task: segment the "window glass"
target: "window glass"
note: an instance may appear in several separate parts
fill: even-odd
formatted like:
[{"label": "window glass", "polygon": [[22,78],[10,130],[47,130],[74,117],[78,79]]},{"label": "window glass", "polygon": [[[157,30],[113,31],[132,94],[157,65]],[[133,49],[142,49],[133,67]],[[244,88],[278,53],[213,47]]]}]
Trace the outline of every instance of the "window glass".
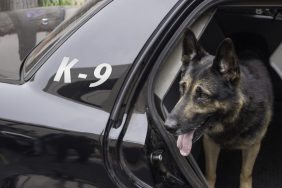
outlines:
[{"label": "window glass", "polygon": [[22,1],[14,0],[0,0],[0,60],[0,78],[5,79],[12,79],[19,80],[19,70],[23,60],[39,42],[43,40],[48,34],[62,22],[72,16],[79,10],[81,6],[92,1],[93,0],[20,0]]}]

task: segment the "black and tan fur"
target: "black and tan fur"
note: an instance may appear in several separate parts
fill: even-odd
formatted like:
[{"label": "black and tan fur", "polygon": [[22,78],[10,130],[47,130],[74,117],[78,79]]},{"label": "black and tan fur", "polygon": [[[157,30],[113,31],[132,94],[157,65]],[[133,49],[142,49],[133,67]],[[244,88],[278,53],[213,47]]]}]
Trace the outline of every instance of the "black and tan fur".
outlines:
[{"label": "black and tan fur", "polygon": [[255,160],[260,149],[261,142],[266,132],[272,116],[272,104],[273,98],[271,82],[267,71],[262,62],[254,53],[247,56],[249,58],[238,59],[231,39],[227,38],[219,45],[215,56],[208,54],[199,44],[191,31],[187,29],[184,35],[183,46],[183,55],[182,59],[183,63],[181,80],[179,84],[181,97],[172,111],[167,118],[165,124],[168,130],[175,134],[179,135],[196,128],[193,140],[197,140],[204,133],[204,146],[206,162],[206,176],[210,188],[215,187],[217,161],[219,153],[222,148],[242,150],[242,165],[240,179],[240,188],[248,188],[252,187],[252,172]]}]

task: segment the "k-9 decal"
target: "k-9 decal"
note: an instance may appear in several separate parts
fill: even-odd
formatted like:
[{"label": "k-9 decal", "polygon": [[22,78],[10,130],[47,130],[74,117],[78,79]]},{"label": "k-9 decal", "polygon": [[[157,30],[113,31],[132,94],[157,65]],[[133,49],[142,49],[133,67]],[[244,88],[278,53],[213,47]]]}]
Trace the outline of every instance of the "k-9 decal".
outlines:
[{"label": "k-9 decal", "polygon": [[[79,62],[79,60],[75,58],[74,58],[71,62],[69,57],[64,57],[60,65],[54,78],[55,83],[60,81],[62,76],[64,75],[64,83],[71,83],[71,73],[70,71],[73,66]],[[112,68],[110,64],[105,63],[99,64],[94,70],[94,77],[95,77],[100,80],[92,83],[90,83],[89,87],[95,87],[100,85],[107,81],[110,76],[112,72]],[[79,73],[77,78],[86,79],[88,75],[87,74]],[[102,73],[102,70],[105,69],[104,73]]]}]

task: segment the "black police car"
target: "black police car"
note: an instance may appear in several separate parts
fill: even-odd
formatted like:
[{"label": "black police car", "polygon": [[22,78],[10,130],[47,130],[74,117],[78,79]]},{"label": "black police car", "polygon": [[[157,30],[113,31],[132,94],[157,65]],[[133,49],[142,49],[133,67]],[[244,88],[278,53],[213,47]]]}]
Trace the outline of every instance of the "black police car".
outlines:
[{"label": "black police car", "polygon": [[[270,60],[270,69],[276,96],[275,113],[271,127],[265,139],[254,170],[253,181],[254,187],[278,187],[282,185],[281,173],[282,167],[281,159],[282,151],[279,146],[281,140],[279,124],[282,102],[280,73],[282,45],[282,2],[270,0],[255,1],[209,0],[100,0],[86,4],[75,15],[58,26],[40,43],[33,50],[18,66],[11,66],[7,69],[0,68],[0,188],[6,188],[65,187],[69,188],[120,187],[188,187],[203,188],[207,186],[204,174],[204,166],[203,151],[200,139],[195,145],[191,154],[186,158],[181,156],[175,142],[175,138],[164,129],[163,121],[178,99],[178,82],[181,63],[180,57],[182,33],[186,27],[191,28],[207,51],[214,55],[217,44],[228,36],[235,40],[246,41],[245,45],[249,44],[247,40],[256,41],[255,46],[265,50],[263,56]],[[227,151],[222,153],[218,168],[217,187],[239,187],[240,155],[237,151]],[[1,62],[7,64],[12,62]]]}]

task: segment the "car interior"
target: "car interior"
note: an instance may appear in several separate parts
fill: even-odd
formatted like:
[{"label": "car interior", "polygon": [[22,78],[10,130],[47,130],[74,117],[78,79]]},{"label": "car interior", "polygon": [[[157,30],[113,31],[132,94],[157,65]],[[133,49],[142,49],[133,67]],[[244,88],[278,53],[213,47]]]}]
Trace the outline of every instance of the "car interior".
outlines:
[{"label": "car interior", "polygon": [[[253,187],[280,187],[282,184],[281,173],[282,175],[282,164],[280,160],[282,157],[282,150],[280,146],[282,139],[280,135],[282,128],[280,124],[282,116],[278,116],[282,113],[282,37],[282,9],[274,7],[256,7],[248,6],[244,7],[228,6],[224,6],[214,10],[210,10],[197,19],[190,28],[194,33],[205,50],[214,55],[217,47],[224,38],[228,37],[233,40],[237,53],[240,59],[240,51],[247,49],[255,50],[264,62],[268,70],[273,84],[274,96],[274,112],[271,123],[265,137],[262,142],[262,146],[255,164],[253,174]],[[180,97],[178,85],[180,79],[180,75],[182,47],[182,41],[180,41],[163,64],[155,81],[155,90],[154,90],[156,106],[161,117],[164,119],[168,113],[172,110]],[[217,169],[217,174],[216,187],[230,188],[239,186],[239,179],[241,167],[241,154],[240,150],[222,150],[219,157]],[[201,139],[194,143],[192,151],[193,156],[204,174],[204,153]]]}]

